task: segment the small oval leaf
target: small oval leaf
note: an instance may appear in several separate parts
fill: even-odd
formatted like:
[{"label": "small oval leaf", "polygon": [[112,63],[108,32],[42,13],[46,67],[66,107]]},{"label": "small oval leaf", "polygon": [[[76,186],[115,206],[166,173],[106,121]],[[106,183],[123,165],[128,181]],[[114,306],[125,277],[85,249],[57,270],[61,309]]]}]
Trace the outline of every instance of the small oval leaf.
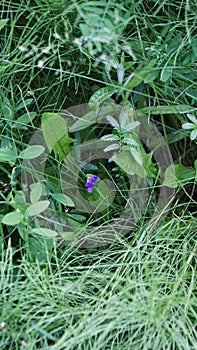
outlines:
[{"label": "small oval leaf", "polygon": [[39,228],[32,229],[32,232],[43,236],[52,238],[57,236],[58,234],[57,232],[47,228],[43,228],[39,227]]},{"label": "small oval leaf", "polygon": [[55,194],[51,194],[52,198],[53,198],[58,202],[66,206],[71,206],[69,207],[75,206],[75,205],[71,198],[64,194],[60,193],[53,193]]},{"label": "small oval leaf", "polygon": [[26,211],[27,215],[31,216],[35,216],[39,214],[48,208],[49,204],[50,204],[49,200],[45,200],[41,201],[31,204]]},{"label": "small oval leaf", "polygon": [[27,159],[33,159],[40,156],[45,150],[45,148],[43,146],[39,145],[32,145],[34,146],[29,146],[19,154],[18,158]]},{"label": "small oval leaf", "polygon": [[7,214],[3,217],[2,222],[2,223],[7,225],[14,226],[21,222],[23,218],[23,217],[22,213],[18,212],[12,212]]},{"label": "small oval leaf", "polygon": [[42,184],[39,182],[35,183],[34,183],[30,186],[31,188],[30,199],[31,203],[33,203],[38,202],[42,194]]}]

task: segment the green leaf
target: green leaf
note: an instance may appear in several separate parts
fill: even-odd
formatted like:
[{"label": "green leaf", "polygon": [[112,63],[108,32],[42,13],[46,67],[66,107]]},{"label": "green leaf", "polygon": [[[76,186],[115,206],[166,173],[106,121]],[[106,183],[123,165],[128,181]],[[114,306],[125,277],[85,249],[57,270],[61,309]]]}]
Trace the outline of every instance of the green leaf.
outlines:
[{"label": "green leaf", "polygon": [[76,233],[74,232],[61,232],[60,234],[63,238],[64,239],[67,241],[74,241],[74,240],[76,237]]},{"label": "green leaf", "polygon": [[39,227],[40,228],[36,228],[32,229],[32,232],[36,234],[41,235],[43,236],[52,238],[57,236],[59,234],[55,231],[47,228],[43,228]]},{"label": "green leaf", "polygon": [[35,112],[29,112],[27,113],[26,113],[21,116],[17,119],[16,124],[21,123],[21,124],[25,124],[25,125],[29,123],[36,117],[37,113]]},{"label": "green leaf", "polygon": [[115,162],[125,173],[129,175],[133,175],[135,174],[143,178],[145,177],[145,172],[144,167],[137,163],[137,162],[132,155],[130,151],[131,150],[123,150],[119,153],[115,153],[111,158],[111,160]]},{"label": "green leaf", "polygon": [[74,202],[73,202],[71,198],[64,194],[60,193],[54,193],[50,195],[52,196],[51,197],[55,199],[58,202],[66,206],[72,207],[73,206],[74,208],[75,204]]},{"label": "green leaf", "polygon": [[193,108],[189,106],[185,105],[175,105],[171,106],[166,106],[148,107],[140,109],[140,112],[147,113],[154,115],[163,114],[184,114],[193,111]]},{"label": "green leaf", "polygon": [[89,36],[91,32],[91,30],[90,26],[87,25],[83,23],[79,24],[80,29],[82,33],[82,36],[85,37]]},{"label": "green leaf", "polygon": [[17,156],[16,151],[6,148],[0,148],[0,162],[4,162],[15,163]]},{"label": "green leaf", "polygon": [[1,19],[0,22],[0,30],[4,28],[8,22],[10,20],[8,19]]},{"label": "green leaf", "polygon": [[116,92],[117,92],[117,88],[110,86],[105,87],[101,88],[94,93],[91,97],[88,104],[90,105],[88,106],[96,105],[101,103],[105,101],[109,98]]},{"label": "green leaf", "polygon": [[12,120],[14,116],[14,110],[12,105],[7,97],[5,97],[2,93],[3,97],[2,95],[1,111],[1,114],[3,118],[7,119],[7,122],[12,121]]},{"label": "green leaf", "polygon": [[70,131],[73,132],[74,132],[85,129],[92,125],[92,124],[97,122],[98,121],[98,117],[96,112],[95,111],[91,111],[87,113],[82,117],[80,118],[71,126]]},{"label": "green leaf", "polygon": [[149,71],[147,75],[146,75],[144,79],[144,83],[150,83],[154,81],[157,77],[159,73],[159,70],[158,69],[154,69],[154,70]]},{"label": "green leaf", "polygon": [[21,109],[26,107],[32,103],[33,99],[31,98],[32,99],[27,99],[23,101],[18,105],[16,106],[15,111],[19,111]]},{"label": "green leaf", "polygon": [[44,138],[50,153],[53,150],[56,155],[57,156],[58,156],[60,161],[64,160],[66,155],[69,153],[70,149],[70,145],[71,143],[76,141],[76,140],[69,137],[68,132],[68,125],[65,119],[57,114],[55,113],[48,113],[48,112],[42,114],[42,123],[41,125]]},{"label": "green leaf", "polygon": [[38,202],[42,194],[42,184],[39,182],[35,183],[34,183],[30,186],[31,190],[30,195],[30,199],[31,203],[35,203]]},{"label": "green leaf", "polygon": [[23,220],[23,216],[22,213],[18,212],[12,212],[7,214],[3,217],[2,222],[2,223],[7,225],[14,226],[18,224]]},{"label": "green leaf", "polygon": [[165,82],[171,78],[172,74],[172,68],[164,67],[161,72],[160,79],[162,82]]},{"label": "green leaf", "polygon": [[44,151],[46,149],[42,146],[38,145],[32,145],[34,146],[29,146],[19,154],[18,158],[27,159],[33,159],[40,156]]},{"label": "green leaf", "polygon": [[46,210],[49,206],[50,204],[49,200],[42,200],[44,201],[39,201],[35,203],[32,204],[27,208],[26,213],[28,216],[35,216],[41,213]]},{"label": "green leaf", "polygon": [[164,177],[164,181],[163,185],[164,185],[170,188],[177,188],[181,183],[182,181],[182,185],[190,182],[192,180],[191,179],[195,178],[195,171],[192,167],[191,169],[183,166],[182,164],[178,164],[174,165],[172,164],[166,169]]},{"label": "green leaf", "polygon": [[186,133],[180,130],[179,130],[175,132],[173,132],[167,135],[168,143],[171,144],[176,142],[186,137],[187,135]]},{"label": "green leaf", "polygon": [[197,137],[197,126],[191,133],[190,138],[192,141],[196,139]]}]

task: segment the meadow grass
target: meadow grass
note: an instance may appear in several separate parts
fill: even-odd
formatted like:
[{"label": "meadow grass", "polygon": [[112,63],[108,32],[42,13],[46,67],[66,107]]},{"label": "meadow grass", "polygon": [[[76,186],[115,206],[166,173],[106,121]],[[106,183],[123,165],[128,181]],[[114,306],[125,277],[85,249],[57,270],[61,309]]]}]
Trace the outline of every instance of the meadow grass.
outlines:
[{"label": "meadow grass", "polygon": [[[0,349],[5,350],[27,349],[62,350],[197,350],[196,235],[196,213],[195,184],[193,179],[175,193],[175,198],[164,221],[154,231],[149,221],[141,220],[135,229],[126,237],[98,249],[79,249],[73,243],[69,245],[48,239],[42,242],[45,261],[33,259],[28,243],[20,239],[15,229],[0,224],[1,261],[0,296]],[[129,79],[133,71],[138,72],[137,78],[142,82],[133,86],[122,86],[121,94],[115,97],[119,103],[120,98],[136,108],[143,108],[182,105],[190,106],[191,113],[196,113],[196,80],[197,37],[195,33],[197,7],[195,1],[120,1],[99,2],[50,0],[1,1],[1,19],[9,19],[0,32],[0,70],[1,102],[5,103],[0,119],[1,130],[0,137],[1,147],[11,146],[22,152],[34,132],[39,128],[42,111],[58,112],[68,107],[88,102],[93,93],[103,86],[117,89],[117,84],[121,85],[121,75],[124,70],[124,80]],[[153,114],[149,109],[148,118],[153,121],[169,143],[174,162],[193,167],[196,156],[196,144],[191,142],[188,134],[181,134],[181,124],[188,121],[186,114]],[[6,198],[6,188],[14,193],[20,190],[19,172],[20,162],[15,166],[2,162],[0,166],[1,195],[0,212],[1,217],[10,210]],[[25,128],[13,129],[12,125],[23,113],[36,112],[36,117],[29,123],[20,125]],[[97,25],[98,17],[108,31],[99,33]],[[95,32],[86,34],[92,39],[87,40],[85,33],[88,29],[84,25],[91,26]],[[25,100],[32,98],[31,104],[27,106]],[[140,71],[145,72],[141,79]],[[22,103],[21,110],[16,108]]]},{"label": "meadow grass", "polygon": [[6,328],[1,331],[1,348],[12,348],[20,349],[22,339],[26,340],[28,349],[166,349],[186,349],[190,350],[196,348],[196,292],[195,277],[196,269],[194,252],[196,248],[196,220],[189,215],[182,218],[173,218],[161,226],[156,232],[149,234],[149,228],[142,227],[134,233],[131,242],[123,241],[108,247],[94,251],[65,246],[54,249],[53,256],[44,267],[37,263],[31,263],[24,257],[19,265],[13,262],[14,251],[9,247],[3,254],[1,264],[1,320],[7,323]]}]

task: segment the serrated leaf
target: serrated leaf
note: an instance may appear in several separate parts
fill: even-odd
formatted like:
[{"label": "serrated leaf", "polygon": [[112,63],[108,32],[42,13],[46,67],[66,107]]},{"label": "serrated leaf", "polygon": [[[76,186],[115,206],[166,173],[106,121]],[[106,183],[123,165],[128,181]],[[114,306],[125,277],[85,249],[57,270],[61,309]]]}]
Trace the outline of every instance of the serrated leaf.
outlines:
[{"label": "serrated leaf", "polygon": [[30,199],[31,203],[33,203],[38,202],[42,194],[42,184],[39,182],[35,183],[34,183],[30,186],[31,190],[30,195]]},{"label": "serrated leaf", "polygon": [[128,132],[133,130],[141,124],[137,121],[132,123],[131,123],[127,125],[126,126],[126,131]]},{"label": "serrated leaf", "polygon": [[59,234],[55,231],[47,228],[43,228],[39,227],[40,228],[36,228],[32,229],[32,232],[36,234],[41,235],[43,236],[52,238],[57,236]]},{"label": "serrated leaf", "polygon": [[197,118],[193,115],[191,114],[187,114],[187,117],[195,124],[197,124]]},{"label": "serrated leaf", "polygon": [[47,209],[49,207],[50,203],[48,200],[42,200],[44,201],[39,201],[30,205],[27,209],[26,212],[27,215],[31,216],[35,216],[41,213]]},{"label": "serrated leaf", "polygon": [[42,146],[38,145],[32,145],[34,146],[29,146],[18,155],[18,158],[25,159],[33,159],[39,157],[45,150],[46,149]]},{"label": "serrated leaf", "polygon": [[60,193],[52,193],[51,196],[53,198],[58,202],[66,206],[73,207],[75,206],[75,204],[70,197],[64,194]]},{"label": "serrated leaf", "polygon": [[182,123],[182,128],[186,130],[194,129],[195,125],[191,123],[184,123],[183,125]]},{"label": "serrated leaf", "polygon": [[18,212],[13,212],[6,214],[3,218],[1,222],[4,224],[12,226],[14,226],[18,224],[23,220],[23,216],[22,213]]},{"label": "serrated leaf", "polygon": [[119,141],[119,136],[118,135],[110,134],[109,135],[105,135],[101,137],[101,140],[106,141]]},{"label": "serrated leaf", "polygon": [[197,137],[197,128],[195,128],[191,133],[190,138],[192,141],[196,139]]},{"label": "serrated leaf", "polygon": [[132,146],[137,146],[135,147],[139,146],[137,142],[132,138],[133,137],[129,135],[129,136],[124,137],[124,143],[125,143]]},{"label": "serrated leaf", "polygon": [[120,147],[120,145],[118,144],[112,144],[108,146],[104,149],[104,152],[106,152],[119,149]]},{"label": "serrated leaf", "polygon": [[110,116],[107,116],[106,119],[108,120],[112,127],[113,127],[117,130],[121,129],[120,128],[120,126],[116,119]]}]

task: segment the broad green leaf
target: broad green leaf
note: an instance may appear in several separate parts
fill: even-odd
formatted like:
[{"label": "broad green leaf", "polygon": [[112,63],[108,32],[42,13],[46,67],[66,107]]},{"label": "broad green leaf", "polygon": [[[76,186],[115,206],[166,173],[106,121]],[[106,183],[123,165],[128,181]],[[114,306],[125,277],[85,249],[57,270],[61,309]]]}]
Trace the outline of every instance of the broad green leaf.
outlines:
[{"label": "broad green leaf", "polygon": [[132,155],[138,164],[141,166],[143,165],[143,161],[142,156],[139,150],[135,149],[136,148],[131,148],[130,151]]},{"label": "broad green leaf", "polygon": [[30,186],[31,190],[30,195],[30,199],[31,203],[35,203],[38,202],[42,194],[42,184],[39,182],[35,183],[34,183]]},{"label": "broad green leaf", "polygon": [[34,146],[29,146],[19,154],[18,158],[27,159],[33,159],[40,156],[44,151],[45,149],[43,146],[39,145],[32,145]]},{"label": "broad green leaf", "polygon": [[27,215],[31,216],[35,216],[41,213],[47,209],[49,207],[50,203],[48,200],[42,200],[44,201],[39,201],[30,205],[27,209],[26,212]]},{"label": "broad green leaf", "polygon": [[10,20],[8,19],[1,19],[0,22],[0,30],[4,28],[8,22]]},{"label": "broad green leaf", "polygon": [[117,88],[112,86],[109,86],[101,88],[94,93],[91,97],[88,104],[90,105],[88,106],[96,105],[101,103],[105,101],[109,98],[116,92],[117,92]]},{"label": "broad green leaf", "polygon": [[18,212],[14,211],[16,212],[12,212],[5,215],[2,220],[2,223],[7,225],[14,226],[18,224],[23,220],[23,216],[22,213]]},{"label": "broad green leaf", "polygon": [[0,162],[6,162],[15,163],[17,156],[16,151],[6,148],[0,148]]},{"label": "broad green leaf", "polygon": [[55,194],[51,194],[52,199],[53,198],[58,202],[66,206],[73,207],[71,206],[75,206],[75,205],[71,198],[64,194],[60,193],[53,193]]},{"label": "broad green leaf", "polygon": [[32,229],[32,232],[36,234],[41,235],[43,236],[52,238],[57,236],[59,234],[55,231],[47,228],[43,228],[39,227],[40,228],[36,228]]},{"label": "broad green leaf", "polygon": [[89,112],[82,117],[80,118],[71,126],[70,131],[73,132],[74,132],[85,129],[98,121],[98,117],[96,112],[94,111],[90,111],[92,112]]},{"label": "broad green leaf", "polygon": [[183,166],[182,164],[178,164],[174,165],[172,164],[166,169],[164,177],[164,181],[163,185],[168,186],[166,187],[174,188],[178,187],[181,183],[184,184],[190,182],[194,177],[195,179],[195,171],[192,167],[191,169]]},{"label": "broad green leaf", "polygon": [[143,166],[139,165],[134,158],[129,150],[123,150],[119,153],[115,153],[111,158],[111,160],[115,162],[125,173],[129,175],[133,175],[135,174],[143,178],[145,177],[145,168],[144,170]]},{"label": "broad green leaf", "polygon": [[58,156],[60,161],[64,160],[66,155],[69,153],[70,149],[70,145],[71,143],[76,141],[76,140],[69,137],[68,132],[68,125],[65,119],[57,114],[55,113],[51,113],[45,112],[47,113],[43,113],[42,118],[42,125],[41,125],[44,138],[50,153],[53,150],[56,155],[57,156]]}]

